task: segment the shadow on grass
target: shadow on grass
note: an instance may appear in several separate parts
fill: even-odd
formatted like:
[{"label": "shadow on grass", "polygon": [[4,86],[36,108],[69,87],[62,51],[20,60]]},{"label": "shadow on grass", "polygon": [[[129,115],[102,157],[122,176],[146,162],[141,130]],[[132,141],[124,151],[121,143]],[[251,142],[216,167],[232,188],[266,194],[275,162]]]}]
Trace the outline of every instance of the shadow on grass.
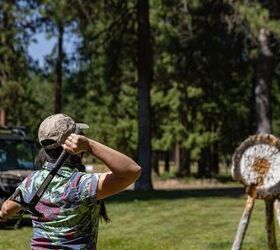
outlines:
[{"label": "shadow on grass", "polygon": [[217,197],[231,197],[235,198],[243,196],[245,193],[245,189],[242,187],[225,187],[221,188],[216,188],[196,189],[164,190],[160,190],[146,191],[144,192],[128,190],[116,195],[106,199],[111,202],[117,202],[121,201],[123,202],[127,202],[135,200],[161,200],[184,199],[190,198]]},{"label": "shadow on grass", "polygon": [[[228,197],[237,198],[243,196],[245,192],[244,188],[240,187],[224,187],[220,188],[215,188],[197,189],[163,190],[157,190],[141,192],[139,191],[128,190],[118,194],[106,199],[110,202],[129,202],[137,200],[147,201],[152,200],[167,200],[180,199],[197,198],[201,198],[208,197],[206,198],[214,197],[212,198],[219,197]],[[7,223],[0,224],[0,230],[13,230],[14,226],[17,222],[17,218],[12,219],[6,222]],[[32,222],[28,215],[24,215],[19,227],[32,227]]]},{"label": "shadow on grass", "polygon": [[[1,223],[0,226],[0,230],[17,230],[14,227],[18,221],[18,219],[16,218],[12,218],[14,219],[9,220],[4,223]],[[23,227],[32,227],[32,223],[31,219],[27,216],[24,216],[24,217],[21,221],[19,225],[19,229]]]}]

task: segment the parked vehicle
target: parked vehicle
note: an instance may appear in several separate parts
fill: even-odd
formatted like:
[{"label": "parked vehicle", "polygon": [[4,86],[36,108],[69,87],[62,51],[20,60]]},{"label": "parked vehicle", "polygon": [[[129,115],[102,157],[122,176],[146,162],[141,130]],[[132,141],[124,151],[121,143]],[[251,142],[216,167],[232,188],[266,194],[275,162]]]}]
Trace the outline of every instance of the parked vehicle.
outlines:
[{"label": "parked vehicle", "polygon": [[24,127],[0,127],[0,194],[1,198],[7,198],[13,193],[16,188],[29,173],[37,169],[34,163],[34,160],[37,152],[36,145],[35,141],[28,137],[26,135]]}]

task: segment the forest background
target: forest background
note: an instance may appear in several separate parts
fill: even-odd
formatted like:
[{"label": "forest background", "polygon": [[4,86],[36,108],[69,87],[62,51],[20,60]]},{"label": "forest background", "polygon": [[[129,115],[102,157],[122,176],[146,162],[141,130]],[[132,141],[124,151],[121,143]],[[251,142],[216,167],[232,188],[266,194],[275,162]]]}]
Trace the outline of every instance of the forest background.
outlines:
[{"label": "forest background", "polygon": [[[133,0],[129,1],[117,0],[70,0],[1,0],[0,5],[0,115],[1,125],[25,125],[30,135],[35,138],[41,120],[51,114],[61,112],[68,114],[76,120],[85,122],[90,125],[88,136],[119,150],[134,158],[143,168],[142,174],[134,188],[140,190],[151,190],[153,186],[151,175],[152,171],[160,175],[159,161],[164,161],[164,171],[169,172],[171,162],[175,162],[177,178],[193,175],[191,169],[195,166],[196,176],[200,178],[218,176],[221,167],[230,167],[232,154],[237,146],[249,135],[257,133],[272,133],[278,137],[280,130],[280,88],[279,84],[280,70],[280,4],[277,0],[265,1],[201,0]],[[43,65],[30,56],[28,49],[31,43],[36,42],[37,33],[43,33],[55,42],[53,49],[44,59]],[[75,36],[75,41],[72,52],[67,51],[64,46],[67,36]]]}]

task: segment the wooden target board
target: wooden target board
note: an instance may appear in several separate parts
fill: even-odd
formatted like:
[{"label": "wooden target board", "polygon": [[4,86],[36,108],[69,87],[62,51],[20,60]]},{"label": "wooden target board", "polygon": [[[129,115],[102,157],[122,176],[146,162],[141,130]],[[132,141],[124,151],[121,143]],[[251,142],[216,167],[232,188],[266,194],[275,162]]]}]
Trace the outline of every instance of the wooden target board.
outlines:
[{"label": "wooden target board", "polygon": [[232,174],[233,178],[239,181],[247,188],[246,190],[252,194],[255,198],[262,199],[270,199],[279,197],[280,193],[280,140],[271,134],[261,134],[252,136],[242,142],[240,146],[236,150],[233,156],[232,165]]}]

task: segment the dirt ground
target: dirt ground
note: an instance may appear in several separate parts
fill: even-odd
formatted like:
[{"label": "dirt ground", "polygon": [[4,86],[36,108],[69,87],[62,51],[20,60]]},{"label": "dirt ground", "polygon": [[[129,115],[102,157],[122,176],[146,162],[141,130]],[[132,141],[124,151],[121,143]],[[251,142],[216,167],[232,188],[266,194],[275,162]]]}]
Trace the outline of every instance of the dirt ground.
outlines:
[{"label": "dirt ground", "polygon": [[236,187],[237,186],[242,186],[237,182],[233,182],[225,184],[220,182],[215,179],[210,179],[192,180],[187,182],[177,179],[170,179],[166,180],[154,180],[153,183],[154,189],[159,190],[163,189],[166,190],[190,189],[197,189],[201,188],[203,189],[208,188],[227,187],[232,186]]}]

